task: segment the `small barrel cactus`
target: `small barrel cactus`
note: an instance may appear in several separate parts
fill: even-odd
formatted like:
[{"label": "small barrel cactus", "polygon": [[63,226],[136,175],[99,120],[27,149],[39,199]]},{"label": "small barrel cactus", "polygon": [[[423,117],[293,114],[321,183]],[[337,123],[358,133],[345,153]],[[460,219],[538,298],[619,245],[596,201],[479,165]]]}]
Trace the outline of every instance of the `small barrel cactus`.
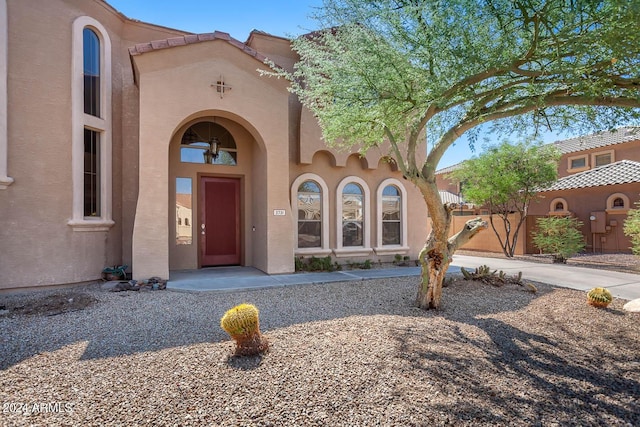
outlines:
[{"label": "small barrel cactus", "polygon": [[595,307],[606,307],[613,301],[613,297],[610,291],[605,288],[597,287],[590,290],[587,294],[587,303]]},{"label": "small barrel cactus", "polygon": [[227,311],[221,319],[221,326],[236,342],[236,349],[235,354],[241,356],[255,355],[263,352],[268,349],[268,341],[261,334],[259,328],[259,312],[257,308],[250,304],[240,304]]}]

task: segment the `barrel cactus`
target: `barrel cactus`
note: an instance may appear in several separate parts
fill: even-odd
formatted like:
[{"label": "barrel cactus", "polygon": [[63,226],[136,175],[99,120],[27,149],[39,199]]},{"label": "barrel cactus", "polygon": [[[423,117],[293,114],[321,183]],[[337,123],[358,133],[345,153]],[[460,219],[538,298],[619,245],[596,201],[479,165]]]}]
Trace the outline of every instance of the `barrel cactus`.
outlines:
[{"label": "barrel cactus", "polygon": [[605,288],[597,287],[590,290],[587,294],[587,303],[595,307],[606,307],[613,301],[613,297],[610,291]]},{"label": "barrel cactus", "polygon": [[261,334],[259,328],[259,310],[253,305],[244,303],[236,306],[227,311],[221,319],[221,327],[235,340],[236,344],[235,354],[239,356],[245,356],[256,355],[265,351],[268,349],[268,341]]}]

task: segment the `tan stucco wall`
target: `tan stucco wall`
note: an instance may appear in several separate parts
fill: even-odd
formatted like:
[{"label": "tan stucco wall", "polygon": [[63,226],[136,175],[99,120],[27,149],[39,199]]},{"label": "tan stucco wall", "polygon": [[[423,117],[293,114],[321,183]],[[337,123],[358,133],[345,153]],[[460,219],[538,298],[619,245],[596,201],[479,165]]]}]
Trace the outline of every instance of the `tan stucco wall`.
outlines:
[{"label": "tan stucco wall", "polygon": [[[130,35],[153,39],[169,37],[177,32],[142,24],[125,24],[125,20],[101,0],[7,0],[8,26],[8,109],[7,122],[8,168],[15,183],[0,192],[0,289],[80,282],[97,279],[105,266],[130,262],[124,254],[126,245],[121,236],[126,233],[127,210],[137,195],[132,190],[130,169],[126,163],[131,153],[123,138],[123,127],[137,127],[137,113],[129,55],[125,47],[133,43],[120,37],[127,26]],[[72,214],[71,142],[72,136],[71,79],[73,21],[80,16],[88,16],[100,22],[107,30],[112,46],[113,195],[113,218],[116,224],[109,231],[85,232],[74,231],[67,224]]]},{"label": "tan stucco wall", "polygon": [[[408,255],[414,260],[423,246],[427,236],[427,209],[418,189],[408,181],[403,180],[401,173],[393,170],[388,163],[381,161],[372,166],[368,161],[359,158],[359,154],[352,154],[345,159],[344,166],[336,166],[336,161],[332,153],[325,148],[314,155],[311,164],[292,164],[290,182],[294,182],[296,178],[305,173],[315,174],[323,178],[328,187],[329,209],[329,247],[333,252],[338,247],[336,227],[342,226],[337,216],[336,205],[340,201],[336,190],[339,184],[345,177],[356,176],[362,178],[369,188],[371,200],[370,207],[370,224],[367,226],[371,234],[371,246],[375,248],[377,239],[377,220],[376,206],[379,201],[376,194],[379,185],[387,178],[394,178],[401,182],[407,193],[407,223],[402,225],[408,229],[407,242],[403,243],[411,249],[407,251],[397,251],[402,255]],[[367,259],[386,262],[393,260],[394,253],[381,255],[373,252],[367,255],[339,257],[338,262],[343,263],[348,260],[363,260]],[[335,252],[330,253],[335,259]],[[370,159],[376,157],[370,154]]]},{"label": "tan stucco wall", "polygon": [[[532,203],[530,210],[531,215],[538,215],[547,216],[550,212],[550,203],[557,198],[562,198],[568,203],[568,212],[583,223],[582,230],[587,246],[585,251],[592,251],[608,253],[624,252],[630,253],[631,240],[623,234],[623,222],[627,217],[627,209],[607,211],[606,201],[611,195],[620,193],[628,197],[631,208],[636,208],[634,204],[640,200],[640,185],[636,184],[623,184],[625,185],[595,187],[566,191],[552,191],[540,193],[538,199],[540,203]],[[604,233],[593,236],[590,218],[592,212],[603,212],[605,225],[611,227]],[[615,226],[610,226],[612,220],[616,222]],[[594,248],[594,236],[596,240]]]}]

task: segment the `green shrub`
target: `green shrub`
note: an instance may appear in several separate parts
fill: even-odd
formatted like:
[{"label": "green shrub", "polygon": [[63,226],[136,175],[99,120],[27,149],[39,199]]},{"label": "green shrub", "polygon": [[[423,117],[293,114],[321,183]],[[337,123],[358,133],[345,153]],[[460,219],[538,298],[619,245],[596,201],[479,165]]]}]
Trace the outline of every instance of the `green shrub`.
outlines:
[{"label": "green shrub", "polygon": [[630,237],[632,246],[630,247],[635,255],[640,255],[640,201],[635,203],[636,208],[628,211],[627,217],[624,223],[624,234],[629,237]]},{"label": "green shrub", "polygon": [[584,237],[580,230],[583,224],[582,222],[570,217],[557,217],[538,218],[537,221],[538,230],[533,233],[533,243],[544,253],[549,253],[553,255],[554,262],[565,263],[568,258],[582,251],[585,246]]}]

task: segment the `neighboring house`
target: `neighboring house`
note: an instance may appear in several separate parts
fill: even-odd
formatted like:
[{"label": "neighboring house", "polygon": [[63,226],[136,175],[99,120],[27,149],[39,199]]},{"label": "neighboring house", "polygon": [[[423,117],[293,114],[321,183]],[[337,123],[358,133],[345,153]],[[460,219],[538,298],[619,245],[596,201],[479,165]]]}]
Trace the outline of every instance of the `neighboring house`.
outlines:
[{"label": "neighboring house", "polygon": [[[539,192],[535,200],[531,203],[525,229],[519,239],[517,254],[539,252],[531,240],[531,233],[535,228],[535,218],[543,216],[560,215],[571,215],[583,223],[582,232],[585,238],[587,252],[609,253],[624,252],[630,253],[630,239],[623,234],[623,224],[629,209],[634,208],[634,203],[640,200],[640,127],[624,127],[613,131],[606,131],[552,143],[562,155],[558,165],[558,181],[549,187]],[[448,179],[447,175],[461,165],[459,164],[437,171],[438,187],[447,193],[460,195],[460,184]],[[468,245],[478,250],[496,250],[495,236],[483,233],[483,238]],[[475,206],[464,210],[465,214],[477,214],[486,213]]]},{"label": "neighboring house", "polygon": [[332,151],[324,144],[315,118],[288,92],[286,80],[260,76],[266,58],[290,70],[297,59],[288,40],[254,30],[244,44],[221,32],[197,35],[129,19],[101,0],[0,0],[0,273],[0,289],[82,282],[97,279],[105,266],[127,263],[134,278],[169,277],[169,270],[228,265],[252,266],[268,273],[293,272],[295,256],[331,256],[340,260],[393,259],[394,254],[417,256],[426,236],[426,208],[418,191],[387,160],[385,150],[372,150],[365,155]]}]

